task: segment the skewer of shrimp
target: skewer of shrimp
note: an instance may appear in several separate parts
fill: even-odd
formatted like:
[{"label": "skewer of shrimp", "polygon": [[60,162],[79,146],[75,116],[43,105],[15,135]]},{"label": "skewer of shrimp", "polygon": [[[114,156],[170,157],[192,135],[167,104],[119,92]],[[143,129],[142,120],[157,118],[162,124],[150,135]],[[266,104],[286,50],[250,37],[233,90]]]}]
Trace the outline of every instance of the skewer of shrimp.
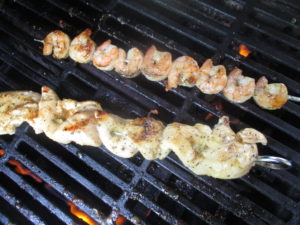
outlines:
[{"label": "skewer of shrimp", "polygon": [[175,88],[179,85],[183,86],[192,87],[196,85],[199,90],[206,94],[216,94],[222,91],[225,97],[230,101],[238,103],[242,103],[253,97],[255,102],[264,109],[273,110],[281,108],[288,100],[300,102],[300,97],[289,96],[285,85],[281,83],[268,84],[266,77],[260,77],[255,86],[253,78],[243,76],[241,70],[236,68],[232,71],[227,78],[225,66],[221,65],[214,66],[211,59],[207,59],[200,68],[195,60],[188,56],[181,56],[172,63],[172,55],[168,52],[161,52],[153,45],[148,49],[144,57],[141,51],[137,48],[133,48],[128,51],[127,56],[124,50],[114,45],[108,40],[103,43],[95,50],[96,44],[90,39],[91,29],[86,29],[71,41],[71,45],[68,35],[58,30],[49,33],[43,41],[37,40],[44,44],[43,55],[49,55],[53,52],[53,56],[58,59],[65,58],[69,55],[75,62],[86,63],[92,60],[95,67],[101,70],[111,70],[115,68],[115,71],[125,77],[132,78],[138,75],[142,72],[145,77],[152,81],[160,81],[168,78],[167,81],[166,91]]}]

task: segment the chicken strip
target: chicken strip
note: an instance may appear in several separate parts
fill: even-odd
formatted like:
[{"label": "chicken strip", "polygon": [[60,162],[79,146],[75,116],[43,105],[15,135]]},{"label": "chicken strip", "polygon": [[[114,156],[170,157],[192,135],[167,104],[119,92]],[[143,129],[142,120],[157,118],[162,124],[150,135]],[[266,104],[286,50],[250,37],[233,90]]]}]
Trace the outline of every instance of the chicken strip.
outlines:
[{"label": "chicken strip", "polygon": [[161,147],[172,150],[177,155],[184,165],[191,169],[195,173],[199,175],[207,175],[217,178],[228,179],[237,178],[242,176],[249,172],[249,171],[254,164],[254,161],[258,154],[256,143],[266,144],[266,139],[261,133],[253,129],[246,129],[241,131],[236,134],[230,129],[228,117],[222,117],[212,131],[207,125],[198,124],[192,126],[176,123],[168,125],[164,131],[162,143]]},{"label": "chicken strip", "polygon": [[163,159],[172,151],[177,155],[184,165],[198,175],[208,175],[216,178],[227,179],[239,178],[249,172],[258,156],[257,143],[267,144],[267,140],[263,134],[251,128],[247,128],[236,133],[229,127],[229,117],[222,117],[212,130],[209,126],[198,123],[193,126],[177,123],[173,123],[166,126],[149,116],[144,118],[126,119],[104,112],[99,103],[92,101],[79,102],[69,99],[60,100],[53,90],[45,86],[42,89],[42,95],[28,91],[16,91],[0,93],[0,134],[13,134],[20,124],[26,121],[35,129],[36,133],[43,132],[52,140],[66,144],[72,142],[82,145],[99,146],[103,143],[105,147],[115,155],[125,158],[129,158],[140,152],[147,160]]},{"label": "chicken strip", "polygon": [[30,91],[9,91],[0,93],[0,135],[9,134],[14,134],[17,127],[21,125],[24,122],[28,122],[32,126],[38,114],[38,103],[40,99],[40,94]]},{"label": "chicken strip", "polygon": [[152,160],[158,158],[163,159],[169,154],[169,150],[164,151],[159,149],[162,135],[164,129],[164,125],[160,122],[150,117],[142,118],[138,118],[133,120],[127,119],[123,119],[119,117],[103,112],[97,112],[96,117],[98,120],[98,131],[100,135],[101,139],[108,150],[117,155],[121,157],[127,158],[131,157],[140,151],[144,158],[148,160]]},{"label": "chicken strip", "polygon": [[97,146],[101,146],[101,140],[97,131],[96,124],[95,116],[94,115],[97,110],[102,110],[102,109],[99,103],[92,101],[88,101],[78,102],[74,100],[68,99],[60,100],[54,91],[49,88],[44,86],[42,89],[42,95],[41,99],[39,103],[39,128],[43,130],[48,137],[55,141],[65,144],[72,142],[82,145]]}]

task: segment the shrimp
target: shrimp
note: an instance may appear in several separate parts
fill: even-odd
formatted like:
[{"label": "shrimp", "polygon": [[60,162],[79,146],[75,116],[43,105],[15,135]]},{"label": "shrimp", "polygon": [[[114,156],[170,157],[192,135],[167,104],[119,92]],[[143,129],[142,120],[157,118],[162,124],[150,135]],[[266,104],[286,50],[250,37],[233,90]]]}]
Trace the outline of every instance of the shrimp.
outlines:
[{"label": "shrimp", "polygon": [[168,81],[167,85],[166,90],[169,90],[178,86],[178,84],[184,86],[191,87],[195,85],[200,75],[200,69],[196,61],[192,58],[188,56],[182,56],[178,58],[172,63],[172,65],[171,69],[168,75]]},{"label": "shrimp", "polygon": [[229,100],[233,102],[242,103],[246,101],[251,98],[254,94],[255,84],[255,80],[252,78],[245,76],[242,75],[242,70],[236,68],[229,74],[227,84],[223,91],[224,96]]},{"label": "shrimp", "polygon": [[97,68],[101,70],[109,71],[113,69],[118,56],[118,50],[117,46],[111,44],[111,40],[107,40],[98,47],[95,52],[93,58],[93,65]]},{"label": "shrimp", "polygon": [[123,49],[119,48],[118,58],[115,64],[115,71],[123,76],[127,78],[133,78],[139,75],[140,73],[140,68],[142,64],[143,60],[143,54],[139,49],[135,48],[131,48],[128,52],[126,58],[126,53]]},{"label": "shrimp", "polygon": [[168,75],[171,68],[172,62],[172,57],[170,53],[168,52],[159,52],[153,44],[147,51],[145,55],[141,69],[142,73],[144,74],[146,78],[152,81],[160,81],[166,78],[167,78]]},{"label": "shrimp", "polygon": [[216,94],[223,90],[226,85],[227,81],[226,69],[223,65],[213,66],[213,63],[211,59],[207,59],[201,67],[200,70],[200,77],[198,80],[196,85],[203,93],[208,94]]},{"label": "shrimp", "polygon": [[59,59],[67,58],[69,55],[70,39],[68,35],[63,32],[59,30],[55,30],[47,35],[44,39],[43,44],[44,44],[43,51],[43,55],[51,55],[53,52],[53,57]]},{"label": "shrimp", "polygon": [[91,61],[93,57],[93,54],[95,50],[96,46],[95,42],[90,38],[92,32],[90,29],[86,29],[82,32],[72,40],[69,53],[71,58],[75,61],[81,63],[87,63]]},{"label": "shrimp", "polygon": [[255,90],[254,95],[254,99],[257,104],[261,107],[265,109],[271,110],[275,110],[280,108],[287,102],[288,98],[288,93],[287,89],[285,85],[281,83],[276,83],[268,84],[268,80],[263,76],[257,81]]}]

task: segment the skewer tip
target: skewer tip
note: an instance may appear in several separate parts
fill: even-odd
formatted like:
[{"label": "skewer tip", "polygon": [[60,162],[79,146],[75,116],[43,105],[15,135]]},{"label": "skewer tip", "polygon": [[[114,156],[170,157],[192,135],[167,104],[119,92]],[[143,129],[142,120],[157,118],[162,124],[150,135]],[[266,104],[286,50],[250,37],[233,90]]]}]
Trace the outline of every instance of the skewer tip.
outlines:
[{"label": "skewer tip", "polygon": [[298,102],[300,102],[300,97],[288,95],[288,100]]},{"label": "skewer tip", "polygon": [[288,160],[284,158],[272,156],[265,155],[263,156],[258,156],[255,161],[255,164],[268,168],[280,170],[278,169],[289,169],[293,166],[292,165],[291,161]]},{"label": "skewer tip", "polygon": [[34,41],[39,42],[44,44],[44,41],[42,40],[37,39],[33,39]]}]

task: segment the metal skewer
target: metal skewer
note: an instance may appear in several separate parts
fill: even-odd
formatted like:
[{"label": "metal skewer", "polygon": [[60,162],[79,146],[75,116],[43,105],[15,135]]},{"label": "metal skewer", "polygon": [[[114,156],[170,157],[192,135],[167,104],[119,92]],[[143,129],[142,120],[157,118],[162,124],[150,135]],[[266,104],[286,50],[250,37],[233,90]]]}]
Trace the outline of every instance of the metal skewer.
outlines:
[{"label": "metal skewer", "polygon": [[296,102],[300,102],[300,97],[299,97],[288,95],[288,100],[295,101]]},{"label": "metal skewer", "polygon": [[34,41],[42,43],[44,43],[44,41],[43,40],[35,39],[34,40]]},{"label": "metal skewer", "polygon": [[258,156],[255,161],[255,164],[258,165],[269,168],[274,169],[288,169],[292,167],[292,162],[284,158],[272,156],[264,155],[266,156]]}]

